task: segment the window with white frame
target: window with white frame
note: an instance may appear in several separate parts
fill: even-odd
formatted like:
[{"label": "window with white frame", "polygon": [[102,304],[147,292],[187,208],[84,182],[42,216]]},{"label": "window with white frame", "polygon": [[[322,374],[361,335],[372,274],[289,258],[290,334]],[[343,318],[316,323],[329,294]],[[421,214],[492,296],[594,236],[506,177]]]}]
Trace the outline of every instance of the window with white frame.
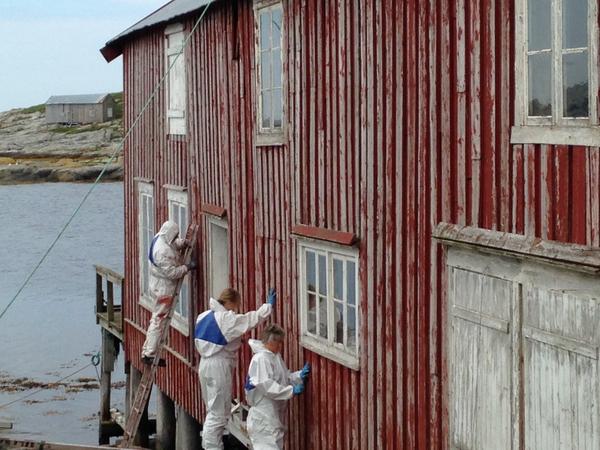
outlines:
[{"label": "window with white frame", "polygon": [[597,45],[598,37],[597,0],[518,0],[517,5],[517,91],[516,105],[517,125],[522,127],[531,126],[539,126],[540,133],[548,133],[548,129],[544,125],[570,130],[568,135],[577,137],[577,130],[572,127],[584,128],[598,125],[597,99],[598,73]]},{"label": "window with white frame", "polygon": [[283,10],[280,2],[261,2],[256,10],[257,26],[257,56],[258,78],[258,117],[259,133],[268,134],[281,133],[283,128],[283,75],[282,42]]},{"label": "window with white frame", "polygon": [[140,301],[151,307],[151,297],[149,289],[150,271],[150,265],[148,256],[151,243],[155,234],[154,221],[154,188],[152,183],[137,181],[138,207],[138,235],[139,271],[140,293]]},{"label": "window with white frame", "polygon": [[209,254],[210,277],[209,284],[212,298],[218,299],[222,291],[229,286],[229,257],[228,234],[227,223],[221,219],[211,218],[208,220],[209,230],[210,251]]},{"label": "window with white frame", "polygon": [[168,75],[166,85],[166,94],[168,126],[168,133],[172,135],[186,135],[186,109],[187,95],[185,65],[185,54],[183,50],[184,36],[184,29],[182,24],[174,24],[167,27],[165,31],[166,65],[167,69],[172,66]]},{"label": "window with white frame", "polygon": [[355,249],[345,249],[321,244],[300,242],[299,247],[300,302],[301,320],[301,344],[307,348],[353,369],[358,369],[359,320],[358,257]]},{"label": "window with white frame", "polygon": [[[168,202],[169,220],[173,221],[179,225],[179,237],[183,239],[186,234],[188,226],[188,205],[187,192],[183,190],[169,188],[168,193]],[[174,319],[173,323],[181,332],[188,332],[188,321],[190,310],[190,286],[189,277],[186,276],[182,285],[174,312]]]}]

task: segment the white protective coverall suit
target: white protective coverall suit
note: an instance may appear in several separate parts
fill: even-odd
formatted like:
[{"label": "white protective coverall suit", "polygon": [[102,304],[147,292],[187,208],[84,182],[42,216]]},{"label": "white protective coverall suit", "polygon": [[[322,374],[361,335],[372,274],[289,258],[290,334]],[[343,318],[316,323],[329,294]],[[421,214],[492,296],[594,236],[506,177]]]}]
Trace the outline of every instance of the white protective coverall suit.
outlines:
[{"label": "white protective coverall suit", "polygon": [[272,306],[266,302],[256,311],[252,311],[245,314],[238,314],[233,311],[228,310],[216,300],[211,298],[209,303],[210,309],[199,315],[196,322],[195,331],[195,346],[201,357],[199,365],[199,373],[202,395],[207,411],[207,415],[203,425],[202,440],[203,448],[207,450],[223,449],[222,438],[231,413],[232,401],[232,375],[237,363],[237,357],[242,335],[253,329],[267,318],[272,313]]},{"label": "white protective coverall suit", "polygon": [[248,376],[245,388],[247,401],[250,407],[247,419],[247,427],[250,439],[254,450],[282,450],[286,428],[284,424],[284,419],[287,401],[293,397],[293,386],[302,384],[301,371],[290,372],[279,353],[275,354],[266,348],[260,340],[250,339],[249,344],[254,354],[250,364]]},{"label": "white protective coverall suit", "polygon": [[154,357],[160,336],[160,323],[167,316],[177,284],[179,279],[187,274],[188,268],[182,264],[182,256],[181,251],[186,245],[185,240],[177,238],[179,231],[178,225],[172,221],[166,221],[153,240],[149,250],[150,270],[150,278],[149,287],[154,303],[154,310],[150,322],[145,342],[142,349],[142,357]]}]

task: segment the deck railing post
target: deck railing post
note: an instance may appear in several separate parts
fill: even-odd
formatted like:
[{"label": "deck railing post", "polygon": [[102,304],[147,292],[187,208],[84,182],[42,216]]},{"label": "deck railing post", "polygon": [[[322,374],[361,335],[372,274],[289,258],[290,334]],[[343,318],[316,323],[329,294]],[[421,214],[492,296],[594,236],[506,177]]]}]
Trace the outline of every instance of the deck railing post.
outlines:
[{"label": "deck railing post", "polygon": [[[103,279],[102,274],[96,273],[96,313],[100,313],[105,312],[104,306],[103,291]],[[96,323],[99,323],[98,318]]]},{"label": "deck railing post", "polygon": [[107,280],[107,305],[108,319],[111,324],[114,320],[114,301],[113,282],[109,280]]}]

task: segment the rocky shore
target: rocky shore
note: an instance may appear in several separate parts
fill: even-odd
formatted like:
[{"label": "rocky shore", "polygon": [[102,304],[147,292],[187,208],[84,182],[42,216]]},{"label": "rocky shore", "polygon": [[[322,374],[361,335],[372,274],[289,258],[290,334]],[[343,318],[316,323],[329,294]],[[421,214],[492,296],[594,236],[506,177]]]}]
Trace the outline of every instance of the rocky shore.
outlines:
[{"label": "rocky shore", "polygon": [[[45,182],[93,182],[118,146],[123,135],[120,120],[99,124],[65,127],[46,123],[42,107],[26,109],[17,109],[0,113],[0,185]],[[122,159],[120,155],[107,168],[102,181],[116,181],[122,179]]]}]

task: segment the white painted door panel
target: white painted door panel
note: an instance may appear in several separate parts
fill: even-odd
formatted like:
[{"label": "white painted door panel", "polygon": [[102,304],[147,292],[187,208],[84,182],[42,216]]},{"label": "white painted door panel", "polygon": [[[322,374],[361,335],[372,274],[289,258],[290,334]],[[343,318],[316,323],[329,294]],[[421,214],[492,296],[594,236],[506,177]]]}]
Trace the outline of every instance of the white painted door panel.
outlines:
[{"label": "white painted door panel", "polygon": [[541,289],[532,286],[525,290],[523,331],[524,341],[525,449],[571,450],[600,449],[598,369],[598,326],[600,322],[600,311],[597,300],[588,296]]},{"label": "white painted door panel", "polygon": [[449,448],[464,450],[600,450],[600,376],[598,363],[600,343],[600,278],[579,271],[520,259],[451,247],[448,253],[448,374]]},{"label": "white painted door panel", "polygon": [[505,450],[510,448],[511,436],[511,385],[512,363],[511,336],[509,332],[509,321],[512,298],[512,283],[496,278],[453,267],[452,271],[451,320],[452,325],[451,352],[452,357],[451,370],[451,448],[464,450],[471,449]]}]

